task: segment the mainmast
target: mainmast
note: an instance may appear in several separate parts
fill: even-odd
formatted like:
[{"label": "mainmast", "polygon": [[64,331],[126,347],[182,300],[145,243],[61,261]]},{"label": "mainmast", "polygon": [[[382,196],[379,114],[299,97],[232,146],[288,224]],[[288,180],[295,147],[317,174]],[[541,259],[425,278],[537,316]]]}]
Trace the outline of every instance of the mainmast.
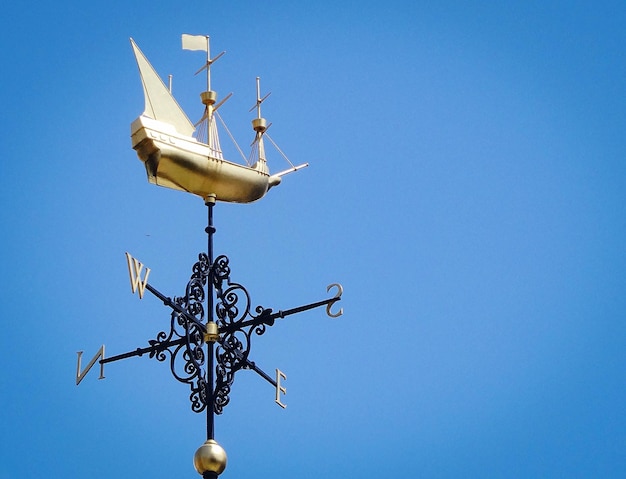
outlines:
[{"label": "mainmast", "polygon": [[215,57],[211,59],[210,52],[210,39],[208,35],[193,35],[183,34],[182,39],[182,43],[183,49],[190,50],[199,50],[206,51],[206,64],[195,73],[197,74],[206,69],[206,90],[200,94],[202,103],[206,106],[203,116],[196,126],[205,120],[207,121],[206,130],[207,138],[206,142],[210,149],[213,157],[222,158],[222,154],[216,129],[213,120],[215,111],[231,96],[225,97],[220,103],[216,105],[217,97],[217,93],[211,89],[211,65],[226,52],[223,51]]},{"label": "mainmast", "polygon": [[196,73],[198,73],[206,67],[207,90],[201,93],[201,98],[202,102],[205,106],[205,116],[207,120],[207,143],[211,149],[216,149],[215,153],[221,153],[219,150],[217,134],[213,125],[213,120],[214,112],[228,97],[223,100],[220,105],[214,106],[217,100],[217,92],[212,90],[211,89],[211,65],[225,53],[224,51],[211,60],[210,53],[210,40],[209,36],[206,36],[206,50],[207,56],[206,65]]}]

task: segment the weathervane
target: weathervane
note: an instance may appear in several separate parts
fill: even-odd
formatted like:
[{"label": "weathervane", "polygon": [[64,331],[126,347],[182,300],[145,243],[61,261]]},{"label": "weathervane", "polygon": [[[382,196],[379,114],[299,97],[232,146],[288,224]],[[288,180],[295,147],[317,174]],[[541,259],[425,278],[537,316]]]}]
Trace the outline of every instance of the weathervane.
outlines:
[{"label": "weathervane", "polygon": [[[132,293],[143,298],[147,290],[170,309],[170,329],[161,331],[146,346],[106,358],[104,344],[86,366],[82,369],[82,351],[78,352],[76,380],[78,386],[97,361],[100,367],[100,379],[104,379],[104,364],[144,354],[161,362],[169,361],[171,372],[178,381],[189,385],[191,408],[196,413],[206,412],[207,439],[194,454],[194,466],[204,479],[216,479],[226,467],[226,452],[214,439],[214,421],[228,403],[235,374],[242,369],[253,370],[274,387],[276,403],[284,409],[283,396],[287,393],[283,383],[288,377],[278,368],[272,378],[250,359],[252,337],[261,335],[279,319],[311,309],[325,307],[328,316],[335,318],[343,315],[343,309],[332,309],[342,296],[344,288],[338,283],[327,286],[327,292],[333,291],[334,297],[290,309],[277,311],[259,306],[253,308],[249,294],[245,287],[231,280],[229,257],[221,255],[214,259],[213,238],[216,230],[213,224],[213,210],[217,201],[241,203],[248,203],[262,198],[270,188],[278,185],[285,174],[304,168],[307,164],[293,166],[267,133],[269,126],[261,114],[261,104],[270,94],[261,97],[259,77],[257,83],[256,116],[251,122],[255,134],[250,157],[244,159],[246,166],[225,160],[220,146],[216,118],[223,122],[217,110],[232,94],[217,103],[217,93],[211,90],[210,66],[226,52],[210,58],[209,37],[183,34],[182,49],[206,51],[206,63],[197,73],[206,70],[207,90],[200,95],[205,108],[201,119],[194,126],[133,40],[131,44],[138,64],[145,97],[145,110],[131,125],[132,146],[145,166],[149,182],[162,186],[191,193],[202,198],[208,209],[208,221],[205,231],[208,235],[207,252],[199,254],[183,296],[171,298],[163,294],[149,283],[150,269],[127,252],[126,257]],[[266,136],[292,167],[277,174],[270,174],[265,157],[264,137]]]}]

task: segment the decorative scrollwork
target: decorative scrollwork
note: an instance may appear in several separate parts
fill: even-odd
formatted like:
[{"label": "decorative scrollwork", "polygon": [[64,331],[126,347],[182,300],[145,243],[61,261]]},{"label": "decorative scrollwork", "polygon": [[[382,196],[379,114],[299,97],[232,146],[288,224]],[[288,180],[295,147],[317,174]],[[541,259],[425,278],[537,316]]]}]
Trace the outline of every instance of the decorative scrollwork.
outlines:
[{"label": "decorative scrollwork", "polygon": [[248,291],[240,284],[231,282],[229,262],[228,257],[221,255],[214,261],[212,281],[216,291],[217,301],[215,308],[218,328],[222,334],[216,350],[216,379],[214,405],[215,414],[221,414],[224,408],[229,402],[229,396],[236,371],[248,367],[250,363],[248,359],[251,345],[251,337],[253,332],[261,336],[265,331],[266,325],[260,322],[260,318],[272,311],[259,306],[255,310],[256,314],[251,313],[251,301]]},{"label": "decorative scrollwork", "polygon": [[217,290],[220,290],[222,285],[224,281],[228,282],[229,277],[230,273],[229,261],[228,257],[224,255],[219,255],[214,261],[212,268],[212,279],[213,283]]},{"label": "decorative scrollwork", "polygon": [[202,367],[205,363],[205,353],[203,349],[204,332],[201,327],[204,319],[204,311],[203,302],[205,298],[204,288],[211,270],[207,254],[202,253],[192,268],[192,275],[187,285],[184,297],[177,297],[173,299],[174,303],[197,320],[192,322],[187,316],[175,310],[171,314],[171,321],[169,334],[164,331],[159,332],[155,340],[148,341],[151,347],[150,355],[163,363],[169,356],[171,372],[178,381],[189,385],[191,389],[190,397],[192,411],[201,413],[207,406],[207,387]]},{"label": "decorative scrollwork", "polygon": [[[242,369],[252,369],[281,391],[279,380],[275,381],[249,360],[252,335],[264,335],[268,326],[272,326],[277,319],[326,305],[328,316],[339,317],[343,311],[334,312],[330,309],[342,297],[343,289],[338,283],[327,288],[338,288],[335,297],[285,310],[275,311],[258,305],[252,312],[250,295],[242,285],[231,281],[229,259],[222,254],[210,265],[208,254],[201,253],[192,268],[192,275],[188,283],[183,297],[167,298],[147,283],[145,287],[172,309],[169,333],[161,330],[154,339],[149,341],[150,346],[110,358],[102,359],[102,363],[144,354],[163,362],[169,359],[171,372],[178,381],[189,385],[191,390],[190,397],[193,412],[203,412],[210,404],[214,413],[222,414],[224,407],[230,402],[229,396],[236,372]],[[205,289],[208,283],[211,296],[215,292],[216,300],[214,308],[217,330],[212,329],[210,335],[203,304],[206,295]],[[217,341],[215,352],[215,388],[209,383],[203,367],[207,364],[212,369],[213,358],[207,357],[204,347],[206,341]]]}]

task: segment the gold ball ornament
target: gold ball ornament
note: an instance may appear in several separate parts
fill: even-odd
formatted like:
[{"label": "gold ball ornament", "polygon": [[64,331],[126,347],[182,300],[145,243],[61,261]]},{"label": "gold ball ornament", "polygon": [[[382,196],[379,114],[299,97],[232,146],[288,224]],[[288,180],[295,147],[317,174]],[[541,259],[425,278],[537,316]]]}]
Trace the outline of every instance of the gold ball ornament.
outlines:
[{"label": "gold ball ornament", "polygon": [[227,456],[225,451],[214,439],[209,439],[197,450],[194,456],[194,466],[197,472],[202,475],[208,472],[212,472],[218,475],[224,471],[227,463]]}]

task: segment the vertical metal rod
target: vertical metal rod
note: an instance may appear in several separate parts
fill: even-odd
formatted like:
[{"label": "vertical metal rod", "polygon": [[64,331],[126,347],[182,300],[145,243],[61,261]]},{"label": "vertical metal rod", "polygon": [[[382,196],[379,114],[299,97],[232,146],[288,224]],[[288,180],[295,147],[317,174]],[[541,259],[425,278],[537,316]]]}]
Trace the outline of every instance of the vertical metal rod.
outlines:
[{"label": "vertical metal rod", "polygon": [[210,37],[206,35],[207,49],[206,47],[207,59],[207,91],[210,91],[211,89],[210,66],[211,66],[210,47]]},{"label": "vertical metal rod", "polygon": [[[208,249],[207,253],[209,265],[209,274],[207,280],[207,323],[214,321],[213,286],[213,236],[216,230],[213,224],[213,210],[216,200],[215,195],[209,195],[205,200],[208,210],[208,224],[205,230],[208,236]],[[214,439],[214,343],[208,340],[207,347],[206,397],[207,399],[207,439]]]}]

